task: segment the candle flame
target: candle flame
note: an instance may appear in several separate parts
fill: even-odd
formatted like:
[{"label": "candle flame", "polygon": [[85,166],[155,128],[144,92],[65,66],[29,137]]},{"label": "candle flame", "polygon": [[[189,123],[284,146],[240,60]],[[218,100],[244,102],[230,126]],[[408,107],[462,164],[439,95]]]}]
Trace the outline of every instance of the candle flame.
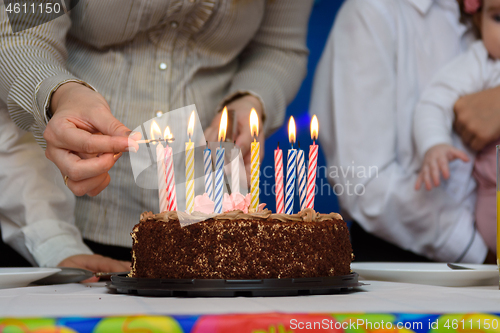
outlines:
[{"label": "candle flame", "polygon": [[219,142],[221,142],[225,141],[228,119],[227,107],[224,107],[223,111],[222,112],[221,120],[219,129],[219,133],[218,138]]},{"label": "candle flame", "polygon": [[288,130],[289,134],[289,141],[292,145],[295,143],[296,139],[296,127],[295,122],[293,116],[291,116],[289,122]]},{"label": "candle flame", "polygon": [[318,120],[316,115],[314,115],[311,121],[310,129],[311,131],[311,137],[313,141],[318,140],[319,126]]},{"label": "candle flame", "polygon": [[259,130],[259,121],[257,113],[255,109],[253,108],[251,109],[250,118],[250,126],[251,134],[254,138],[258,136]]},{"label": "candle flame", "polygon": [[189,139],[190,141],[194,131],[195,116],[195,112],[193,110],[192,112],[189,120],[187,133],[188,133]]},{"label": "candle flame", "polygon": [[173,135],[170,130],[170,129],[168,125],[165,129],[163,137],[165,141],[168,141],[172,139],[173,137]]},{"label": "candle flame", "polygon": [[150,139],[152,140],[156,140],[161,138],[161,130],[159,126],[154,119],[151,124],[150,133]]}]

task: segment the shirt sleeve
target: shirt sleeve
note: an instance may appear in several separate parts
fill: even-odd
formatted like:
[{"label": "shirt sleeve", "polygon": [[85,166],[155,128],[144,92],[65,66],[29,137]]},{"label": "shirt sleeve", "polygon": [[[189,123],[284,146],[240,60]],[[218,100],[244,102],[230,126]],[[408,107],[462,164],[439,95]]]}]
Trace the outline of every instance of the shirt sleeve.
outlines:
[{"label": "shirt sleeve", "polygon": [[[0,6],[0,69],[0,98],[7,104],[12,120],[22,129],[33,132],[36,140],[44,147],[43,132],[48,121],[47,112],[52,94],[61,84],[72,81],[81,83],[93,88],[73,75],[64,68],[67,58],[67,52],[65,46],[65,38],[71,23],[69,15],[63,15],[46,23],[35,26],[37,21],[43,18],[31,15],[25,15],[26,23],[18,22],[19,25],[28,24],[36,27],[13,33],[3,2]],[[42,4],[49,1],[43,0]]]},{"label": "shirt sleeve", "polygon": [[258,31],[250,43],[242,52],[239,57],[240,64],[239,69],[232,81],[228,95],[221,104],[222,105],[236,95],[242,93],[249,93],[259,98],[263,105],[266,118],[264,125],[264,130],[267,136],[283,124],[287,104],[292,101],[299,88],[306,73],[308,51],[306,45],[307,26],[310,12],[312,7],[312,0],[275,0],[266,2],[264,18]]},{"label": "shirt sleeve", "polygon": [[397,75],[396,71],[397,49],[394,13],[380,1],[353,0],[345,2],[338,16],[316,73],[312,98],[311,111],[317,114],[320,122],[320,140],[331,167],[328,171],[328,175],[335,184],[340,184],[343,192],[338,194],[342,208],[367,231],[400,247],[439,261],[483,262],[487,251],[484,242],[474,229],[473,207],[449,196],[445,189],[441,187],[429,192],[415,190],[416,173],[400,163],[396,155],[398,145],[411,141],[411,133],[405,138],[397,138],[398,114],[396,101],[397,89]]},{"label": "shirt sleeve", "polygon": [[474,93],[483,90],[482,75],[485,67],[483,63],[487,63],[488,55],[481,41],[474,44],[468,51],[454,60],[437,73],[436,75],[426,87],[423,92],[415,110],[413,125],[413,133],[414,139],[418,153],[421,159],[430,148],[438,144],[452,144],[452,127],[454,116],[454,105],[461,96]]},{"label": "shirt sleeve", "polygon": [[73,255],[82,254],[92,254],[91,250],[84,244],[80,233],[74,224],[74,215],[75,199],[72,193],[64,186],[61,174],[45,157],[43,151],[34,140],[32,134],[24,132],[17,127],[9,118],[4,105],[0,105],[0,181],[0,187],[4,195],[0,196],[0,222],[4,241],[11,246],[31,262],[43,267],[55,267],[64,259]]}]

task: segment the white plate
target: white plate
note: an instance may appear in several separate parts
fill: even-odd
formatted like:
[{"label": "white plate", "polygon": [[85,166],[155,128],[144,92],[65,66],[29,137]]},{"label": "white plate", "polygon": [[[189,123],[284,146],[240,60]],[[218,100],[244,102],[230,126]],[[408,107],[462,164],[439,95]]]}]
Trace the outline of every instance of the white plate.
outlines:
[{"label": "white plate", "polygon": [[23,287],[27,285],[32,282],[51,275],[61,271],[59,268],[44,268],[31,267],[27,268],[0,268],[0,289],[4,288],[8,288]]},{"label": "white plate", "polygon": [[404,263],[382,262],[351,263],[351,269],[365,279],[370,280],[375,280],[412,283],[420,284],[455,287],[462,286],[499,285],[499,271],[497,265],[488,265],[458,264],[465,267],[472,268],[472,270],[453,270],[448,267],[446,263]]}]

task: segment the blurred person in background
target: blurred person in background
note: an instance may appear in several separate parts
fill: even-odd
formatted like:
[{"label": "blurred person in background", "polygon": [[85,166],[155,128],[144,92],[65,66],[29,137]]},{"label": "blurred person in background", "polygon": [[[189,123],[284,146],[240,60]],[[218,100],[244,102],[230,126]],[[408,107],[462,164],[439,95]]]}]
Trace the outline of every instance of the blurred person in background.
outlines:
[{"label": "blurred person in background", "polygon": [[[354,253],[358,261],[432,261],[480,263],[493,260],[484,241],[475,228],[475,183],[469,170],[459,163],[450,164],[450,179],[431,192],[414,190],[421,163],[412,138],[413,113],[421,93],[436,72],[457,56],[465,52],[475,39],[471,26],[460,22],[459,4],[454,0],[347,0],[340,10],[316,72],[311,103],[311,112],[315,112],[324,129],[320,133],[320,139],[329,165],[338,167],[346,172],[340,172],[330,181],[352,189],[339,195],[340,204],[347,218],[353,219],[351,234]],[[454,106],[456,129],[465,142],[477,142],[477,150],[500,137],[500,88],[494,88],[475,94],[461,97]]]}]

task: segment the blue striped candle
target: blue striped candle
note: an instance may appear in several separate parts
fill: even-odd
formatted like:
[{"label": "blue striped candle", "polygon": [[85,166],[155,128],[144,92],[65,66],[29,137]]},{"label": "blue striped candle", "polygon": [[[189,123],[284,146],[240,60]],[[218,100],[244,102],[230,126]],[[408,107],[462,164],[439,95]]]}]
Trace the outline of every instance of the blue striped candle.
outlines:
[{"label": "blue striped candle", "polygon": [[306,208],[306,194],[307,192],[306,187],[307,181],[305,165],[304,150],[303,150],[299,148],[298,151],[298,161],[297,159],[298,167],[298,185],[300,204],[300,209],[302,210]]},{"label": "blue striped candle", "polygon": [[213,181],[212,162],[211,151],[208,147],[208,144],[207,147],[204,151],[204,164],[205,186],[205,191],[210,199],[210,200],[214,201],[213,192]]},{"label": "blue striped candle", "polygon": [[222,214],[223,191],[223,183],[224,161],[225,149],[221,147],[216,149],[216,158],[215,181],[215,191],[214,195],[215,205],[215,213]]},{"label": "blue striped candle", "polygon": [[297,153],[297,149],[288,149],[287,168],[287,179],[286,184],[285,207],[285,213],[291,215],[289,214],[293,214],[294,199],[295,189],[296,169]]}]

